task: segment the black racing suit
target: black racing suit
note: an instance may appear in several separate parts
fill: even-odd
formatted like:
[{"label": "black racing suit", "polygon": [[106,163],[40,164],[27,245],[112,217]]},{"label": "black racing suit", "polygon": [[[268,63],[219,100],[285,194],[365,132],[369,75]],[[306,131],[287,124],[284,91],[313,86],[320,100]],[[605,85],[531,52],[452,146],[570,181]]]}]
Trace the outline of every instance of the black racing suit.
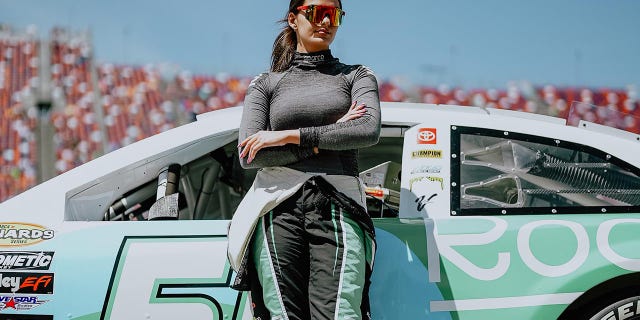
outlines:
[{"label": "black racing suit", "polygon": [[[296,53],[290,68],[282,73],[265,73],[253,79],[247,91],[239,135],[240,141],[261,130],[300,129],[300,145],[289,145],[261,149],[249,165],[244,158],[240,159],[243,168],[258,168],[274,166],[282,166],[319,175],[306,182],[298,192],[263,217],[256,228],[249,252],[250,270],[255,271],[252,283],[252,297],[255,317],[261,319],[357,319],[369,317],[368,290],[373,254],[374,231],[372,223],[364,208],[346,197],[320,177],[324,174],[358,176],[357,149],[378,143],[380,128],[380,111],[377,80],[367,67],[341,64],[328,50],[309,54]],[[347,112],[353,101],[366,104],[366,113],[357,119],[336,123]],[[313,147],[319,147],[319,154],[314,154]]]}]

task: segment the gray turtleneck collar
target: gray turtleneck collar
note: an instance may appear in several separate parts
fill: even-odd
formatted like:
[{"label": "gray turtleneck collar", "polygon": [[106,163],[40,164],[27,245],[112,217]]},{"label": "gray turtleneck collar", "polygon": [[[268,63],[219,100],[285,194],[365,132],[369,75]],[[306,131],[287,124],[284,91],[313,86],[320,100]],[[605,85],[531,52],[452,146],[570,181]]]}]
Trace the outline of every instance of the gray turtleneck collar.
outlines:
[{"label": "gray turtleneck collar", "polygon": [[294,58],[292,62],[292,66],[297,66],[314,67],[325,64],[336,63],[340,60],[332,56],[330,49],[321,51],[309,53],[305,53],[295,52]]}]

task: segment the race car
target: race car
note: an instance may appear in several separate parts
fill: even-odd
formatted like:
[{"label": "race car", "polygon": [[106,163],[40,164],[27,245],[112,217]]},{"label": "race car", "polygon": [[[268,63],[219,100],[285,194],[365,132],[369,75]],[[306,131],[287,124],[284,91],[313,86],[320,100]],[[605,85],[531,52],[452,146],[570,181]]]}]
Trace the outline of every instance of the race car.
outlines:
[{"label": "race car", "polygon": [[[638,135],[583,121],[573,127],[564,119],[505,110],[443,105],[383,103],[381,139],[377,145],[359,151],[361,177],[366,187],[368,210],[376,226],[377,250],[370,294],[372,319],[595,319],[640,319],[640,159]],[[196,121],[118,149],[45,182],[0,204],[0,319],[115,319],[119,320],[142,319],[252,319],[248,294],[230,289],[234,274],[227,259],[227,228],[235,210],[257,171],[241,169],[238,162],[237,139],[242,106],[199,115]]]}]

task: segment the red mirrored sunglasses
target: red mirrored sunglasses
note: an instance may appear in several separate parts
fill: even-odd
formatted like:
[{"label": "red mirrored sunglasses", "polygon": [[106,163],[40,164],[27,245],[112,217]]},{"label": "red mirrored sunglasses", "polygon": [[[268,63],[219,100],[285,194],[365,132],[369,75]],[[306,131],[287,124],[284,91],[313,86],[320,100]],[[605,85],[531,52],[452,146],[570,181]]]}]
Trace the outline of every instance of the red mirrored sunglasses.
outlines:
[{"label": "red mirrored sunglasses", "polygon": [[308,20],[313,23],[318,24],[322,22],[324,18],[328,16],[331,26],[338,26],[341,24],[343,16],[347,14],[341,9],[333,6],[317,5],[306,5],[297,7],[296,9],[303,13]]}]

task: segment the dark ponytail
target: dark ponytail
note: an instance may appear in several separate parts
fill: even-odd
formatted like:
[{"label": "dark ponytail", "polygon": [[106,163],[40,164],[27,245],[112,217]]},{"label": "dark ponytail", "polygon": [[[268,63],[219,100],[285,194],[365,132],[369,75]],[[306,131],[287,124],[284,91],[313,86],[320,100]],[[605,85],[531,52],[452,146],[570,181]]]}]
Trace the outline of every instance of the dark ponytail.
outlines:
[{"label": "dark ponytail", "polygon": [[271,72],[281,72],[287,69],[293,59],[297,46],[297,37],[295,31],[288,25],[288,17],[289,13],[297,14],[298,10],[296,8],[303,5],[305,0],[290,0],[289,8],[284,18],[278,22],[285,24],[284,25],[283,29],[274,41],[271,58]]},{"label": "dark ponytail", "polygon": [[[290,0],[289,8],[284,19],[279,21],[280,23],[284,23],[283,29],[274,41],[271,58],[271,72],[282,72],[289,68],[297,48],[297,36],[295,32],[288,24],[288,17],[289,13],[297,14],[298,12],[297,7],[304,5],[305,0]],[[342,7],[340,0],[339,1],[340,7]]]}]

